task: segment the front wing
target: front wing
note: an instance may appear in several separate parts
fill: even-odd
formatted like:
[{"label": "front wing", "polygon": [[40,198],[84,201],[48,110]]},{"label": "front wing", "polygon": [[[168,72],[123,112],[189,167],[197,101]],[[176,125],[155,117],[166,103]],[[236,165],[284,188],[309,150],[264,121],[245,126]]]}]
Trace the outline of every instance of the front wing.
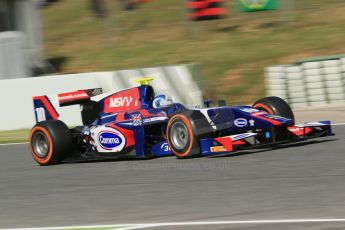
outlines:
[{"label": "front wing", "polygon": [[[259,133],[251,132],[221,137],[200,139],[200,143],[201,153],[204,156],[211,156],[228,154],[240,150],[244,149],[248,149],[261,146],[268,146],[292,142],[301,141],[308,139],[333,135],[330,121],[321,121],[317,122],[310,122],[291,126],[287,127],[288,132],[291,134],[289,139],[282,141],[276,141],[261,143],[257,141],[255,137],[259,135]],[[263,134],[266,139],[271,139],[272,132],[267,131]]]}]

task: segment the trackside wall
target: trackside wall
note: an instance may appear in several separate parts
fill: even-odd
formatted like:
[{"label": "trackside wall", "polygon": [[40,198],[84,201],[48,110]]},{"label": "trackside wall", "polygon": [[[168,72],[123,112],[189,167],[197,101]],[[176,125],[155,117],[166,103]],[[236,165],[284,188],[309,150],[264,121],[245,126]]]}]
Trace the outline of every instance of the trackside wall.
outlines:
[{"label": "trackside wall", "polygon": [[[177,66],[156,67],[132,70],[124,70],[112,72],[101,72],[77,74],[48,76],[42,77],[5,80],[0,80],[0,101],[1,109],[0,130],[10,130],[31,128],[35,122],[32,97],[39,95],[50,95],[82,89],[97,88],[102,88],[104,93],[123,89],[138,85],[133,83],[133,79],[145,76],[151,76],[156,79],[150,83],[155,89],[157,94],[162,93],[170,95],[174,101],[183,103],[190,106],[203,104],[201,91],[198,86],[193,80],[191,68],[195,68],[195,66],[179,65]],[[79,105],[65,107],[60,110],[61,120],[72,126],[81,124],[81,119]]]}]

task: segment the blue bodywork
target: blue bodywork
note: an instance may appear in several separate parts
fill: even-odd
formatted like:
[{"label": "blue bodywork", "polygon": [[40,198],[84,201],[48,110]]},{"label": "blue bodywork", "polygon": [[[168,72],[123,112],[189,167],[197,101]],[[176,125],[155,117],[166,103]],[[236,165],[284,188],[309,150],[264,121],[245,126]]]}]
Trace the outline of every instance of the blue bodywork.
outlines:
[{"label": "blue bodywork", "polygon": [[[117,129],[126,130],[134,133],[134,149],[136,157],[141,158],[150,155],[157,157],[172,155],[172,153],[165,138],[166,127],[170,117],[179,112],[187,110],[182,104],[176,103],[168,107],[157,109],[152,107],[152,102],[154,98],[154,92],[152,86],[141,86],[136,88],[138,89],[141,105],[141,107],[133,110],[118,112],[106,112],[102,110],[96,120],[90,125],[84,128],[82,134],[85,137],[90,135],[90,131],[95,127],[103,126]],[[266,113],[259,116],[254,115],[260,111],[249,106],[239,106],[231,107],[225,106],[212,108],[200,109],[208,119],[214,131],[220,131],[225,135],[243,133],[258,128],[265,129],[269,129],[273,127],[278,123],[282,125],[292,125],[295,121],[283,117],[275,116]],[[200,140],[201,151],[203,155],[214,155],[222,153],[220,152],[212,152],[208,151],[214,143],[213,138]],[[152,135],[146,128],[156,124],[155,129],[161,129],[161,135]],[[109,96],[98,101],[103,108],[107,106],[106,101]],[[147,145],[151,147],[147,150]]]}]

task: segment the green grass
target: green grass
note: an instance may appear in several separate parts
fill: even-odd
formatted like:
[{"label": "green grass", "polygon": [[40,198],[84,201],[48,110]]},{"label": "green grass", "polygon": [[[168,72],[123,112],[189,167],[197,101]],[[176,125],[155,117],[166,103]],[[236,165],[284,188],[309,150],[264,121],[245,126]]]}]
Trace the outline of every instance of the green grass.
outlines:
[{"label": "green grass", "polygon": [[345,2],[341,0],[295,0],[295,8],[294,12],[280,11],[249,13],[237,13],[234,1],[226,1],[229,12],[226,19],[201,22],[186,22],[182,2],[174,0],[158,0],[142,5],[138,10],[131,12],[120,11],[117,1],[106,0],[111,15],[103,21],[94,18],[88,7],[88,1],[82,0],[63,0],[55,5],[42,11],[42,17],[44,21],[44,31],[46,54],[48,58],[61,57],[67,57],[68,61],[63,67],[62,72],[81,72],[113,70],[185,63],[203,63],[200,78],[201,84],[210,96],[224,97],[232,103],[248,103],[264,95],[264,67],[274,64],[284,64],[308,57],[345,53],[345,47],[343,43],[345,28]]},{"label": "green grass", "polygon": [[28,130],[15,130],[13,131],[1,131],[0,134],[0,144],[11,143],[17,143],[24,142],[28,142],[29,134],[30,131]]}]

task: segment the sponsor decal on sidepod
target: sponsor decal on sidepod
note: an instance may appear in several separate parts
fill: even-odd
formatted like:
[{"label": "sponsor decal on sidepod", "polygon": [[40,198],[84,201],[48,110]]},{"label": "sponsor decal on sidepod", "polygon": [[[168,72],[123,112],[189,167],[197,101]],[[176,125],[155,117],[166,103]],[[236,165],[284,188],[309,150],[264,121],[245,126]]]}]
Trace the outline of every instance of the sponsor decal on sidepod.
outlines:
[{"label": "sponsor decal on sidepod", "polygon": [[117,97],[115,98],[110,98],[109,107],[112,108],[122,107],[126,106],[124,107],[129,107],[133,101],[133,98],[131,97]]},{"label": "sponsor decal on sidepod", "polygon": [[139,92],[138,88],[133,88],[133,89],[122,91],[109,96],[104,99],[104,111],[105,113],[118,112],[126,110],[135,110],[140,108],[141,104],[139,100],[140,98]]},{"label": "sponsor decal on sidepod", "polygon": [[106,150],[121,151],[123,148],[125,144],[124,142],[125,142],[124,136],[120,133],[119,133],[112,131],[103,131],[98,134],[98,141],[101,147]]}]

